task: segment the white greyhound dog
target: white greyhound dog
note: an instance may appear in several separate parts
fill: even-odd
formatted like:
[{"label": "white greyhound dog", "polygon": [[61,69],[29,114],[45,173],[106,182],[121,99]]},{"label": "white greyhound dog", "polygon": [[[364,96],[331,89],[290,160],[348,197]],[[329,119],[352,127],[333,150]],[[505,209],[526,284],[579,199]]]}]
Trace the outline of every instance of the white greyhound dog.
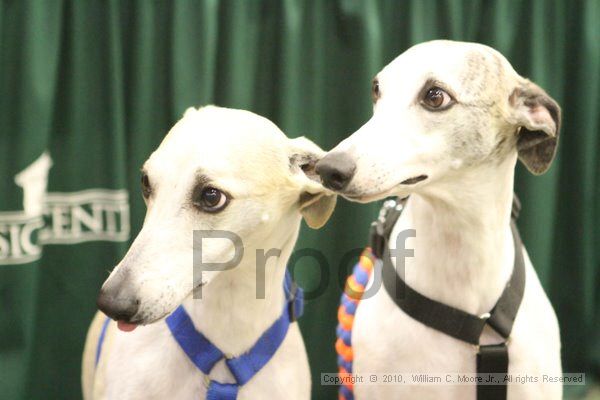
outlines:
[{"label": "white greyhound dog", "polygon": [[[218,382],[228,391],[233,383],[240,382],[230,363],[231,359],[248,353],[268,329],[283,319],[287,309],[283,286],[286,264],[296,242],[302,217],[313,229],[322,226],[333,212],[336,196],[322,187],[314,173],[314,164],[326,153],[306,138],[289,139],[271,122],[250,112],[209,106],[198,109],[189,109],[145,163],[142,170],[142,192],[148,207],[143,227],[127,253],[103,285],[98,300],[100,310],[90,328],[84,352],[82,380],[85,399],[210,399],[208,386]],[[237,399],[281,398],[306,399],[310,397],[310,373],[304,345],[297,324],[283,325],[280,347],[268,350],[272,343],[261,344],[261,352],[275,350],[270,360],[247,381],[240,384]],[[202,373],[195,362],[213,354],[210,350],[189,358],[170,330],[169,320],[182,305],[192,323],[188,324],[211,342],[223,355],[208,374]],[[232,232],[242,240],[234,247],[229,236],[206,238],[200,243],[192,236],[195,230]],[[248,379],[247,371],[265,360],[256,358],[236,369]],[[228,266],[220,269],[209,267],[211,262]],[[233,269],[230,265],[236,257],[239,262]]]},{"label": "white greyhound dog", "polygon": [[[409,197],[402,214],[392,229],[390,245],[402,230],[414,229],[417,235],[406,240],[406,249],[414,249],[414,256],[404,261],[406,284],[424,296],[482,318],[497,302],[512,272],[515,249],[510,227],[514,174],[517,157],[534,175],[546,172],[555,156],[560,122],[560,107],[541,88],[517,74],[507,60],[495,50],[480,44],[445,41],[433,41],[414,46],[399,56],[376,75],[372,89],[374,112],[370,120],[316,164],[324,185],[353,201],[370,202],[390,196]],[[382,287],[375,295],[359,302],[352,329],[353,373],[475,373],[477,347],[454,338],[417,321],[400,309]],[[561,376],[559,327],[555,313],[523,248],[526,280],[524,293],[508,343],[509,374]],[[475,399],[475,385],[356,385],[353,392],[357,399]],[[562,395],[562,384],[550,384],[541,380],[536,383],[509,383],[507,390],[508,399],[559,399]],[[479,341],[483,345],[503,341],[487,324]]]}]

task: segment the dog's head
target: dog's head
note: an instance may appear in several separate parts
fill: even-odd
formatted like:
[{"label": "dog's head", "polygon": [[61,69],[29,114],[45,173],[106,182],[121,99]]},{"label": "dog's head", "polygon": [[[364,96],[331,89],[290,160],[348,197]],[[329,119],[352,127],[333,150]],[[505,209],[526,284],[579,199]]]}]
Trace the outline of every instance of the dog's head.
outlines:
[{"label": "dog's head", "polygon": [[222,270],[211,265],[218,264],[224,269],[233,267],[226,262],[235,258],[236,250],[227,233],[195,244],[202,246],[200,269],[207,265],[206,270],[194,271],[194,231],[235,233],[249,254],[266,242],[273,243],[273,235],[295,237],[302,216],[310,227],[318,228],[331,216],[335,203],[335,196],[321,186],[314,172],[314,165],[325,153],[306,138],[289,139],[270,121],[249,112],[208,106],[200,109],[189,109],[142,167],[141,190],[148,209],[143,227],[127,253],[105,282],[98,298],[98,307],[112,318],[121,321],[120,327],[133,330],[135,324],[151,323],[169,314],[197,287],[209,284]]},{"label": "dog's head", "polygon": [[541,174],[548,169],[556,153],[560,121],[560,107],[539,87],[517,74],[506,59],[497,51],[480,44],[443,41],[432,41],[412,47],[389,64],[374,78],[372,88],[374,110],[372,118],[356,132],[342,142],[317,164],[317,170],[325,185],[353,200],[367,202],[394,195],[403,197],[413,192],[424,191],[434,182],[449,179],[462,171],[485,164],[497,165],[511,157],[520,159],[532,173]]}]

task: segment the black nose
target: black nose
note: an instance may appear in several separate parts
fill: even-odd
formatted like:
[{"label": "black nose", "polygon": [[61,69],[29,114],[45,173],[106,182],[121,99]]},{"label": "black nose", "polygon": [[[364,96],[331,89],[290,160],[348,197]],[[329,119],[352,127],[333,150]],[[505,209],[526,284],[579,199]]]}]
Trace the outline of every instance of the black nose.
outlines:
[{"label": "black nose", "polygon": [[341,152],[336,153],[330,153],[320,160],[316,165],[316,173],[320,176],[324,186],[337,191],[344,189],[351,180],[355,172],[356,165],[352,158],[347,153]]},{"label": "black nose", "polygon": [[122,280],[114,284],[109,280],[100,291],[97,300],[97,305],[100,310],[112,319],[127,322],[133,322],[131,320],[138,311],[140,303],[139,299],[127,293],[129,292],[127,282]]}]

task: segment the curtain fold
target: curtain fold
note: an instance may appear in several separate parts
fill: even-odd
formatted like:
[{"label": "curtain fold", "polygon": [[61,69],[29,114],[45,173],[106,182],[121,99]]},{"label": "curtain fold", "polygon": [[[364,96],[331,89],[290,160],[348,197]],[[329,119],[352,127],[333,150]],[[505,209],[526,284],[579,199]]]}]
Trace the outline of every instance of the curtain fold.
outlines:
[{"label": "curtain fold", "polygon": [[[600,2],[596,0],[466,0],[462,1],[408,0],[267,0],[143,1],[4,0],[0,2],[0,392],[5,399],[80,399],[80,359],[87,328],[95,310],[95,297],[100,286],[141,226],[145,210],[139,191],[139,168],[187,107],[209,104],[248,109],[270,118],[292,137],[305,135],[327,150],[365,123],[371,114],[370,83],[375,73],[414,43],[441,38],[482,42],[496,48],[508,58],[518,72],[544,87],[564,108],[558,158],[546,176],[534,177],[518,166],[516,189],[524,205],[519,225],[529,253],[557,313],[561,327],[564,371],[588,373],[588,383],[600,375],[600,320],[598,290],[600,286],[600,164],[597,155],[600,150]],[[320,373],[336,371],[333,345],[341,278],[349,271],[351,260],[343,255],[367,244],[369,223],[376,215],[378,204],[359,205],[341,201],[329,225],[317,232],[303,228],[297,249],[312,247],[322,251],[329,265],[322,269],[310,258],[299,259],[295,271],[296,279],[310,291],[328,278],[328,290],[308,303],[301,325],[313,373],[313,399],[335,398],[336,387],[320,385]],[[48,194],[41,204],[31,205],[37,189]],[[568,388],[566,396],[577,396],[575,388]]]}]

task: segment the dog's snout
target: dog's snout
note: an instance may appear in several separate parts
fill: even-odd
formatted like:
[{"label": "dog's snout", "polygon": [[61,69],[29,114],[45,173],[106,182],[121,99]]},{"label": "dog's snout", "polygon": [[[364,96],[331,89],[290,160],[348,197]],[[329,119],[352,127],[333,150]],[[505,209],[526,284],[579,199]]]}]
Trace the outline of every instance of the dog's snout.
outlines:
[{"label": "dog's snout", "polygon": [[333,190],[341,190],[345,188],[351,180],[354,175],[356,169],[356,165],[352,158],[347,153],[341,152],[336,153],[330,153],[320,160],[316,165],[316,173],[320,176],[324,186]]},{"label": "dog's snout", "polygon": [[112,319],[127,322],[133,322],[132,319],[138,311],[140,306],[140,302],[138,298],[129,294],[128,285],[126,281],[121,281],[115,284],[109,281],[100,291],[97,300],[97,305],[100,310]]}]

